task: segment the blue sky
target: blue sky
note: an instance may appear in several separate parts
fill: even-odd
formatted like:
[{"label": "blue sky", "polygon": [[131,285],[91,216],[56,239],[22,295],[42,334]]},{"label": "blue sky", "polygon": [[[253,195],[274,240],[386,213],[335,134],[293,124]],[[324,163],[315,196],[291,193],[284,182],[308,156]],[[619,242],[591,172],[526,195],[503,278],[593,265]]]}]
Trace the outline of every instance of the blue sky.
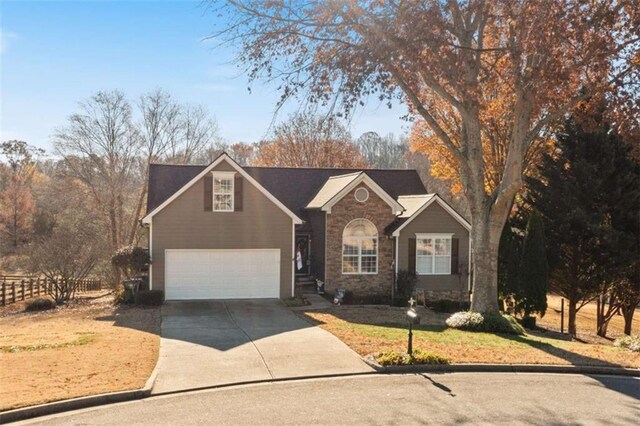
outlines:
[{"label": "blue sky", "polygon": [[[54,128],[65,124],[66,118],[77,110],[77,102],[102,89],[123,89],[133,102],[141,93],[158,88],[165,89],[181,102],[204,104],[217,119],[222,137],[229,142],[239,141],[252,142],[261,139],[269,130],[278,96],[274,86],[255,81],[249,94],[247,78],[231,63],[233,53],[231,48],[213,48],[213,44],[201,40],[212,32],[217,18],[205,10],[198,1],[56,1],[0,0],[0,140],[20,139],[47,150],[51,148],[50,136]],[[403,105],[389,109],[375,100],[370,100],[365,108],[356,113],[349,124],[355,138],[365,131],[400,134],[408,132],[409,124],[399,118],[407,112]],[[278,121],[297,109],[298,105],[292,102],[278,116]]]}]

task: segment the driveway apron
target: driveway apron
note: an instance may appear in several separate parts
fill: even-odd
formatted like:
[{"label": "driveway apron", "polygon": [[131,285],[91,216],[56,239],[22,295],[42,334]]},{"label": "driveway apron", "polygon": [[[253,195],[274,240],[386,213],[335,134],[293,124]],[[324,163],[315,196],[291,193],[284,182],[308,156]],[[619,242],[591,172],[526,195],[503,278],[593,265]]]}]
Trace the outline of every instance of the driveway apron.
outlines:
[{"label": "driveway apron", "polygon": [[333,335],[299,318],[278,300],[235,300],[231,301],[170,302],[163,306],[160,350],[157,377],[152,393],[161,393],[202,387],[251,381],[372,371],[359,356]]}]

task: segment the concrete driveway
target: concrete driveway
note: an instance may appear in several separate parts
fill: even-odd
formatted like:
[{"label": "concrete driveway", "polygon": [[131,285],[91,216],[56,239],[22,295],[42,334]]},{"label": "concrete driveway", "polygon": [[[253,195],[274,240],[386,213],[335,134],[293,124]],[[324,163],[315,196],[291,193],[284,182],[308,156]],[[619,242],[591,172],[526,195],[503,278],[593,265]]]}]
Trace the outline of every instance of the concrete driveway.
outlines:
[{"label": "concrete driveway", "polygon": [[250,381],[372,371],[359,356],[333,335],[299,318],[278,300],[236,300],[228,301],[170,302],[163,305],[160,352],[157,377],[152,393],[160,393],[209,386]]}]

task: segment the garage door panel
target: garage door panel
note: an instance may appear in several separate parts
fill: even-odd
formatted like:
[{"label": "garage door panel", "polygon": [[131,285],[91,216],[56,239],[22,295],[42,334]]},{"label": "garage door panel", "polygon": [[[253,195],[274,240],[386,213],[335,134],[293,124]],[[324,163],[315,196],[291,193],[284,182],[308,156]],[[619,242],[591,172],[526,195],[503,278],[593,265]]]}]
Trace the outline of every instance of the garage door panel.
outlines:
[{"label": "garage door panel", "polygon": [[279,298],[280,274],[280,249],[272,250],[169,250],[165,251],[166,274],[165,278],[166,296],[168,300],[243,298]]}]

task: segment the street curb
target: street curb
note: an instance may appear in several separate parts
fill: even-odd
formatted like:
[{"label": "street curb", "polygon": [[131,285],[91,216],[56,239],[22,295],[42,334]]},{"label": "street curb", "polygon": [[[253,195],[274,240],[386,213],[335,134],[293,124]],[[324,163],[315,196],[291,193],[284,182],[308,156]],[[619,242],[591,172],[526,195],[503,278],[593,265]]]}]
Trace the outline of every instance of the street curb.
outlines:
[{"label": "street curb", "polygon": [[471,372],[522,373],[547,373],[611,375],[640,377],[640,369],[587,366],[535,365],[511,364],[465,364],[431,365],[381,366],[370,357],[362,357],[362,360],[374,370],[369,372],[327,374],[282,378],[277,378],[229,383],[225,384],[183,389],[152,394],[152,390],[157,374],[157,365],[142,389],[110,393],[77,398],[17,409],[0,413],[0,424],[8,423],[37,417],[86,408],[159,396],[175,395],[179,394],[247,385],[251,385],[315,379],[360,376],[380,374],[442,373]]},{"label": "street curb", "polygon": [[582,374],[612,375],[636,377],[640,377],[640,369],[617,367],[591,366],[558,365],[536,364],[457,364],[435,365],[403,365],[383,366],[374,361],[371,357],[362,357],[363,361],[377,372],[382,374],[427,373],[481,372],[528,373]]},{"label": "street curb", "polygon": [[157,376],[157,362],[156,366],[147,380],[143,388],[132,390],[100,394],[64,400],[33,406],[0,412],[0,424],[4,424],[69,411],[128,401],[143,399],[150,396],[155,381]]}]

